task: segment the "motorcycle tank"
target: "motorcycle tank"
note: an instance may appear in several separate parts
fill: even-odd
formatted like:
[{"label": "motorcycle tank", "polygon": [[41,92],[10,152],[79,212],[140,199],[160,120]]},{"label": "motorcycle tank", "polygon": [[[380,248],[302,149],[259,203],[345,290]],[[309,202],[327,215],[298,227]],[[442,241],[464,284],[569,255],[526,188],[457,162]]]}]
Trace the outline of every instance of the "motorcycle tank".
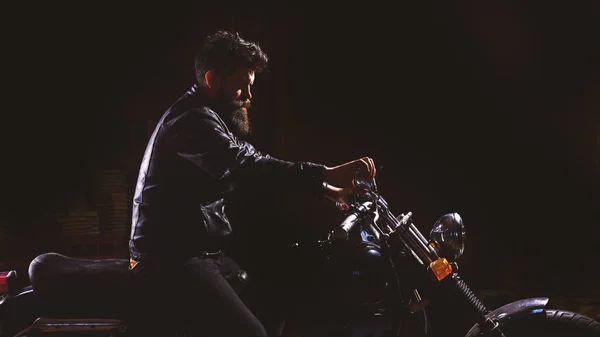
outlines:
[{"label": "motorcycle tank", "polygon": [[379,246],[369,243],[348,241],[344,240],[339,242],[332,242],[323,247],[300,250],[296,256],[305,266],[306,270],[310,269],[310,276],[305,277],[298,285],[298,301],[309,303],[323,311],[333,310],[352,311],[370,307],[382,301],[385,297],[389,272],[389,265],[382,255]]}]

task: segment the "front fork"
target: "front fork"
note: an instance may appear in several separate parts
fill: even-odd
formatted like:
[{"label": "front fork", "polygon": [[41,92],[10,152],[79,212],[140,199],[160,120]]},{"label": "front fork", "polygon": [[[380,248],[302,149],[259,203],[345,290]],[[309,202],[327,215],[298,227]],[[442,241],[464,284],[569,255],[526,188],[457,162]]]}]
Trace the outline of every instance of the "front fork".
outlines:
[{"label": "front fork", "polygon": [[457,291],[459,296],[463,299],[472,310],[481,331],[482,335],[493,337],[505,337],[499,327],[499,323],[495,320],[491,319],[488,315],[490,312],[474,292],[470,289],[466,283],[457,272],[453,272],[445,281],[449,283],[450,287]]}]

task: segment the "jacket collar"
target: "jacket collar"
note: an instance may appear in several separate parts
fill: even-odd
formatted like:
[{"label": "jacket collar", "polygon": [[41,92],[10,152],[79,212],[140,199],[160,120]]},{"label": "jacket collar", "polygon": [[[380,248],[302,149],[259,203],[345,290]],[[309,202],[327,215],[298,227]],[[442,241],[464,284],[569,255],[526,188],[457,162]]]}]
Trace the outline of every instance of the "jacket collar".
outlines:
[{"label": "jacket collar", "polygon": [[196,83],[192,85],[192,87],[186,92],[190,95],[199,95],[200,93],[200,91],[197,83]]}]

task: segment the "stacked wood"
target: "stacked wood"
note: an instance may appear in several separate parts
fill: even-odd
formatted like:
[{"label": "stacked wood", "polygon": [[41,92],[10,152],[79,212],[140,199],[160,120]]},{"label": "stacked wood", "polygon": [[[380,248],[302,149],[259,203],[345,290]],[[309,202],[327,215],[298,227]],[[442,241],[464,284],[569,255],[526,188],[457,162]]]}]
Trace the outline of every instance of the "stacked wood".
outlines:
[{"label": "stacked wood", "polygon": [[5,222],[0,220],[0,243],[11,241],[12,237],[12,233],[9,227],[8,223]]},{"label": "stacked wood", "polygon": [[7,222],[0,220],[0,260],[3,260],[10,251],[10,244],[14,241],[12,232]]},{"label": "stacked wood", "polygon": [[100,235],[100,222],[98,212],[94,211],[80,210],[74,210],[61,214],[57,214],[56,219],[57,224],[60,226],[61,232],[63,237],[85,236],[92,235]]},{"label": "stacked wood", "polygon": [[112,236],[127,236],[129,232],[130,216],[130,209],[129,207],[130,201],[128,197],[125,176],[124,172],[117,170],[111,170],[107,169],[96,171],[93,176],[93,180],[92,195],[94,207],[98,212],[100,221],[100,229],[101,233]]},{"label": "stacked wood", "polygon": [[82,237],[65,243],[63,247],[65,255],[81,258],[92,259],[117,258],[126,258],[128,255],[128,237],[112,237],[105,235],[95,236],[90,236]]}]

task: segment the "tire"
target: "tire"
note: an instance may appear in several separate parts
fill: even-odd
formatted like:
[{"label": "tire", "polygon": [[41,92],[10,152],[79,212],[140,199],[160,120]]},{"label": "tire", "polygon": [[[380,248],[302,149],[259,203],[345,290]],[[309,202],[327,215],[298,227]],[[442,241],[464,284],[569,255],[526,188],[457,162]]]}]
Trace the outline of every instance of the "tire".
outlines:
[{"label": "tire", "polygon": [[[546,309],[544,314],[535,315],[529,316],[507,324],[500,328],[506,337],[531,337],[535,336],[544,337],[600,337],[600,323],[584,315],[564,310],[550,309]],[[473,337],[480,336],[479,326],[475,325],[464,337]]]}]

